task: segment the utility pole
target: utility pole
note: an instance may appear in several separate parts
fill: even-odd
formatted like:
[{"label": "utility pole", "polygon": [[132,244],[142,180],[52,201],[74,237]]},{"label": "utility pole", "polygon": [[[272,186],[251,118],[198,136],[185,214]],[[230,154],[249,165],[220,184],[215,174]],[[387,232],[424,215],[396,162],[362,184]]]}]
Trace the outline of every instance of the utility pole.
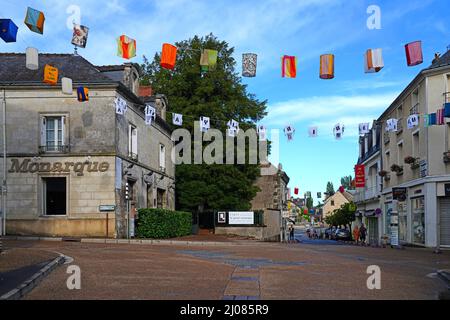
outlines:
[{"label": "utility pole", "polygon": [[7,185],[6,175],[7,173],[6,169],[7,163],[6,164],[7,157],[6,150],[6,93],[4,88],[3,90],[2,108],[3,126],[3,173],[1,189],[1,202],[3,223],[2,224],[2,235],[5,236],[6,234],[6,205]]}]

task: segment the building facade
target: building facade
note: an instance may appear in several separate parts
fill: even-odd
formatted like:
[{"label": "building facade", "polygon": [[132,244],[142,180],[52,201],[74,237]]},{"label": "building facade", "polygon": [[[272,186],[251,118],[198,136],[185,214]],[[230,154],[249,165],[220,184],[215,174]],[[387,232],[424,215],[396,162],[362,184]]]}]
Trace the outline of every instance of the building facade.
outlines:
[{"label": "building facade", "polygon": [[[442,108],[445,102],[449,102],[450,80],[450,51],[434,61],[431,66],[421,71],[379,118],[377,122],[381,124],[383,135],[381,146],[382,169],[380,173],[383,177],[383,188],[380,203],[383,213],[383,234],[390,235],[391,214],[393,210],[398,209],[398,226],[399,240],[401,244],[410,244],[429,247],[444,246],[450,246],[450,163],[446,153],[450,150],[450,123],[447,117],[444,125],[425,126],[423,119],[425,114],[431,114]],[[407,118],[414,113],[420,117],[419,125],[411,129],[407,129]],[[398,119],[398,128],[396,132],[386,132],[386,121],[393,118]],[[393,191],[400,195],[394,199]]]},{"label": "building facade", "polygon": [[322,210],[322,216],[324,220],[325,218],[334,213],[332,212],[335,210],[341,208],[341,206],[347,203],[349,203],[353,201],[353,195],[346,191],[342,193],[338,191],[331,196],[325,199]]},{"label": "building facade", "polygon": [[[25,68],[25,54],[0,54],[0,90],[6,117],[0,119],[1,133],[6,122],[6,134],[1,137],[0,142],[6,141],[6,162],[2,158],[1,169],[5,166],[7,190],[5,212],[7,234],[76,237],[112,237],[125,238],[133,235],[133,222],[138,208],[159,207],[174,209],[174,182],[175,167],[171,160],[172,141],[171,132],[163,117],[167,102],[163,96],[148,98],[148,103],[160,109],[153,123],[146,126],[144,113],[145,103],[138,95],[139,85],[139,69],[133,65],[96,67],[80,56],[67,54],[39,54],[40,67],[36,72]],[[46,63],[59,69],[58,83],[54,86],[42,83],[43,70]],[[72,95],[63,94],[61,88],[61,77],[72,78],[74,90]],[[89,88],[89,101],[79,103],[76,92],[78,86]],[[116,113],[115,100],[118,96],[124,99],[128,107],[123,115]]]},{"label": "building facade", "polygon": [[368,235],[367,240],[369,244],[376,245],[380,245],[380,240],[383,235],[383,221],[382,210],[380,205],[380,201],[382,189],[382,179],[378,173],[382,170],[381,155],[381,127],[375,120],[371,128],[368,133],[360,137],[359,142],[359,154],[358,165],[364,165],[365,173],[365,184],[364,188],[358,188],[354,196],[354,201],[357,206],[356,219],[353,226],[365,225],[368,231]]}]

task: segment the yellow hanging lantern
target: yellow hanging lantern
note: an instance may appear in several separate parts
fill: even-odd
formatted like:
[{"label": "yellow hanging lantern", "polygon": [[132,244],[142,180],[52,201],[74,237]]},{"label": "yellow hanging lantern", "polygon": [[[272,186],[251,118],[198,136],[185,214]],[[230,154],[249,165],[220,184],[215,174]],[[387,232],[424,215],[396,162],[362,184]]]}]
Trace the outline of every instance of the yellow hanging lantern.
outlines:
[{"label": "yellow hanging lantern", "polygon": [[334,55],[332,54],[325,54],[320,56],[320,78],[323,79],[333,79],[334,77]]},{"label": "yellow hanging lantern", "polygon": [[55,67],[51,66],[47,64],[44,68],[44,77],[43,82],[46,83],[53,85],[56,85],[58,80],[58,69]]}]

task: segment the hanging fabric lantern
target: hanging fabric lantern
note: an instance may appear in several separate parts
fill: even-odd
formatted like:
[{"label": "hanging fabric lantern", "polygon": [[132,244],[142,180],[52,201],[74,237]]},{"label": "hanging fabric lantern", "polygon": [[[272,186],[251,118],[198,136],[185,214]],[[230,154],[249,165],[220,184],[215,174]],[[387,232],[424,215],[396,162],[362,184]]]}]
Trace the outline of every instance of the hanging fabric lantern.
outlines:
[{"label": "hanging fabric lantern", "polygon": [[218,55],[218,51],[216,50],[204,49],[201,55],[200,64],[202,68],[202,71],[205,71],[214,70],[216,66],[217,62]]},{"label": "hanging fabric lantern", "polygon": [[296,73],[297,59],[295,56],[288,56],[286,55],[282,57],[282,77],[290,78],[294,78],[296,77]]},{"label": "hanging fabric lantern", "polygon": [[407,60],[407,65],[410,66],[415,66],[420,64],[423,63],[423,56],[421,44],[421,41],[416,41],[405,45],[405,48]]},{"label": "hanging fabric lantern", "polygon": [[43,12],[37,10],[32,8],[28,7],[24,23],[26,24],[31,31],[41,34],[43,34],[45,17],[43,13]]},{"label": "hanging fabric lantern", "polygon": [[28,47],[26,50],[26,68],[32,70],[37,70],[39,66],[38,60],[39,61],[38,55],[38,51],[36,48]]},{"label": "hanging fabric lantern", "polygon": [[46,83],[53,85],[56,85],[58,80],[58,69],[54,67],[47,64],[44,68],[44,78],[43,82]]},{"label": "hanging fabric lantern", "polygon": [[450,118],[450,103],[445,103],[444,106],[444,117],[449,118]]},{"label": "hanging fabric lantern", "polygon": [[130,59],[136,56],[136,40],[132,39],[125,35],[121,35],[117,40],[118,50],[117,55],[125,59]]},{"label": "hanging fabric lantern", "polygon": [[334,77],[334,55],[332,54],[325,54],[320,56],[320,78],[323,79],[333,79]]},{"label": "hanging fabric lantern", "polygon": [[0,38],[2,38],[5,42],[9,43],[10,42],[16,42],[16,38],[18,29],[17,25],[10,19],[0,19]]},{"label": "hanging fabric lantern", "polygon": [[382,50],[383,49],[380,48],[376,49],[368,49],[364,55],[365,59],[365,73],[375,73],[380,71],[384,67],[384,63],[382,55]]},{"label": "hanging fabric lantern", "polygon": [[257,54],[251,53],[244,53],[242,56],[242,76],[245,77],[254,77],[256,76],[257,62]]},{"label": "hanging fabric lantern", "polygon": [[73,91],[73,88],[72,79],[65,77],[64,76],[61,80],[62,84],[62,90],[63,94],[70,95],[72,95]]},{"label": "hanging fabric lantern", "polygon": [[297,195],[299,194],[299,188],[294,188],[294,194]]},{"label": "hanging fabric lantern", "polygon": [[89,28],[86,27],[82,25],[74,24],[73,30],[73,34],[71,43],[76,46],[81,48],[85,48],[86,47]]},{"label": "hanging fabric lantern", "polygon": [[89,101],[89,89],[81,86],[77,88],[77,97],[79,102],[82,102]]},{"label": "hanging fabric lantern", "polygon": [[176,60],[177,51],[177,47],[167,43],[164,43],[162,48],[161,61],[161,67],[165,68],[166,69],[173,70],[175,66]]}]

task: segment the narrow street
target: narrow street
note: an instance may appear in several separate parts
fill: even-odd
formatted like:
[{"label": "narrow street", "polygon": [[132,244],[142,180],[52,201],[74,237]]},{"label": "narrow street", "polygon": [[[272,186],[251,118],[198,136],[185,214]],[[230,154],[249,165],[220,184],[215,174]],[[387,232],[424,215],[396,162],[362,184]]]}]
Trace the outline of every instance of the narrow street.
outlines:
[{"label": "narrow street", "polygon": [[[171,299],[256,300],[275,299],[298,300],[323,299],[437,299],[439,292],[446,290],[445,283],[433,275],[438,269],[450,269],[450,251],[438,255],[427,249],[408,248],[404,250],[362,247],[342,244],[329,244],[327,240],[316,240],[306,241],[299,231],[296,238],[304,242],[292,244],[241,242],[231,245],[202,246],[126,244],[98,244],[70,242],[6,241],[4,245],[11,250],[15,248],[26,248],[61,253],[74,259],[71,263],[59,267],[40,283],[25,299]],[[66,272],[69,265],[78,265],[81,271],[81,290],[69,290],[65,284],[69,276]],[[366,272],[369,265],[378,265],[381,270],[381,290],[368,290],[366,283],[369,276]]]}]

